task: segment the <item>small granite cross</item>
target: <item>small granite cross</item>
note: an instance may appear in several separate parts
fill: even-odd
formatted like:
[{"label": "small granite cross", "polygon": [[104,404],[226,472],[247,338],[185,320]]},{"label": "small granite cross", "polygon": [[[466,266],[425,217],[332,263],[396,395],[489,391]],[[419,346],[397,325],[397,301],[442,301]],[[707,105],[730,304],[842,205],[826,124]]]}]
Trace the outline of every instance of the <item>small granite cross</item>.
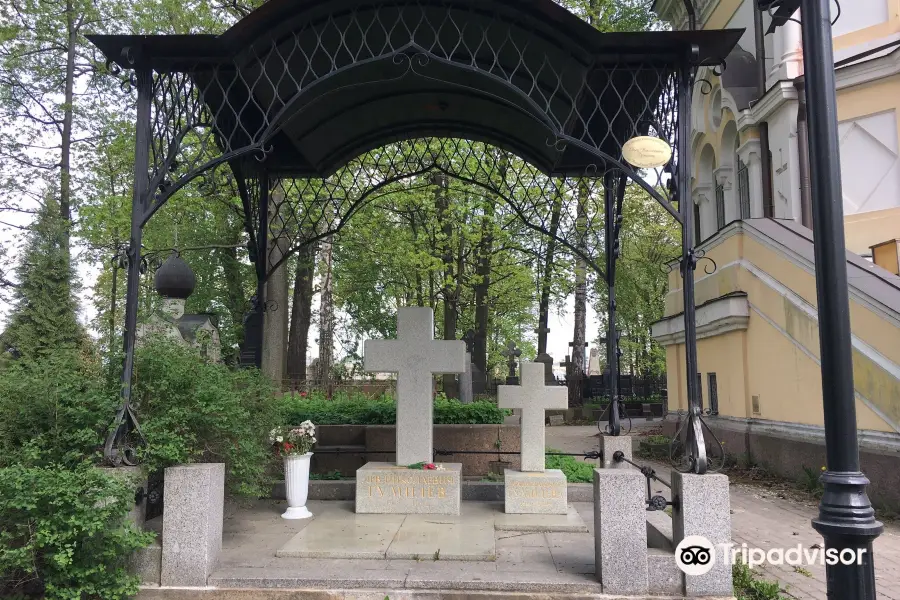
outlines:
[{"label": "small granite cross", "polygon": [[498,386],[498,406],[504,408],[521,409],[521,472],[543,472],[545,468],[545,410],[550,409],[568,409],[568,391],[565,387],[544,385],[544,367],[541,363],[522,362],[522,384],[517,386],[504,385]]},{"label": "small granite cross", "polygon": [[517,363],[516,359],[521,356],[521,350],[517,348],[515,342],[511,341],[508,344],[507,352],[508,360],[507,364],[509,369],[509,378],[516,378],[516,369]]},{"label": "small granite cross", "polygon": [[433,374],[465,372],[466,367],[465,344],[461,341],[434,341],[433,309],[427,307],[405,307],[398,310],[398,340],[365,340],[364,352],[366,371],[397,373],[396,461],[399,466],[433,461]]}]

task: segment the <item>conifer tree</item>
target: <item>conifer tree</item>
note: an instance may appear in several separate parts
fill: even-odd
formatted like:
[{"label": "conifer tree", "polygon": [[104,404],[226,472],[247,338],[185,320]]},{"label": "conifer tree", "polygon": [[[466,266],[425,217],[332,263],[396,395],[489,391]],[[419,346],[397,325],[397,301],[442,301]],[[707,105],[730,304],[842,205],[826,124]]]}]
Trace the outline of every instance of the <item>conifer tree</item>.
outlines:
[{"label": "conifer tree", "polygon": [[55,194],[50,194],[44,203],[30,231],[16,271],[18,283],[14,293],[14,308],[8,319],[8,326],[0,336],[2,349],[17,357],[34,359],[57,349],[67,348],[74,349],[82,347],[85,341],[85,332],[77,320],[77,303],[74,295],[76,286],[68,248],[68,221],[61,214]]}]

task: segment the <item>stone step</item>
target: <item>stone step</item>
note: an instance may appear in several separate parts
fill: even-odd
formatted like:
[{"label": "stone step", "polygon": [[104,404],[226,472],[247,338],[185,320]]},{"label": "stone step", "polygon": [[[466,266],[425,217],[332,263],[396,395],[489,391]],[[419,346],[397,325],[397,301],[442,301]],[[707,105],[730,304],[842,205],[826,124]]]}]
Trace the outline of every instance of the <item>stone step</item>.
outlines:
[{"label": "stone step", "polygon": [[343,588],[277,587],[229,588],[142,588],[136,597],[139,600],[352,600],[444,600],[536,600],[671,600],[676,597],[683,600],[684,596],[609,596],[600,592],[545,590],[552,587],[525,582],[519,585],[513,582],[499,590],[480,590],[469,587],[459,588],[434,587],[410,589],[400,587],[372,586],[377,589]]},{"label": "stone step", "polygon": [[[356,490],[356,479],[346,479],[344,480],[311,480],[309,486],[309,500],[333,500],[350,501],[355,500]],[[503,502],[505,497],[504,482],[474,481],[467,481],[464,478],[462,486],[462,501],[491,502]],[[587,483],[568,483],[567,488],[568,502],[593,502],[593,484]],[[283,481],[279,481],[274,484],[270,497],[277,500],[282,500],[286,499]]]}]

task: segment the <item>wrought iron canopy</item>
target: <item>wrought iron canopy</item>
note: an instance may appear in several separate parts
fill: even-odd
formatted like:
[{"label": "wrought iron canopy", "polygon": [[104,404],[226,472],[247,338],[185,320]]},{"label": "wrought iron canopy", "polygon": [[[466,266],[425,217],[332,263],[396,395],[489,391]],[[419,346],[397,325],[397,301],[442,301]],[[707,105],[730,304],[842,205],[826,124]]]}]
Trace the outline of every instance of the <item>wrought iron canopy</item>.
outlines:
[{"label": "wrought iron canopy", "polygon": [[[601,33],[551,0],[271,0],[221,35],[157,36],[89,36],[111,61],[126,69],[150,69],[158,73],[185,73],[198,89],[222,153],[265,144],[265,159],[255,165],[276,176],[326,177],[358,155],[393,141],[421,137],[458,136],[488,142],[519,155],[547,174],[581,176],[590,168],[605,168],[597,155],[620,158],[621,144],[634,135],[643,134],[659,119],[658,97],[666,93],[665,76],[689,59],[695,65],[719,65],[740,37],[741,31]],[[557,143],[561,140],[583,140],[585,144]],[[419,77],[405,77],[412,70]]]}]

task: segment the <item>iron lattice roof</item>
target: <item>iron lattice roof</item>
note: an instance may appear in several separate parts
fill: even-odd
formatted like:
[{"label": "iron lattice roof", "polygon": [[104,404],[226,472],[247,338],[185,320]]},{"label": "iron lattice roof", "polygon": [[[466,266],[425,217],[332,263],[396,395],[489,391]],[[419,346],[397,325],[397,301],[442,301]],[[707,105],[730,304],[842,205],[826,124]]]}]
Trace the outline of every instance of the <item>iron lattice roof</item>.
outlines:
[{"label": "iron lattice roof", "polygon": [[[693,65],[720,65],[743,33],[739,30],[618,33],[602,33],[550,0],[271,0],[220,35],[137,36],[133,35],[88,36],[110,60],[124,68],[151,69],[159,73],[187,73],[200,91],[222,152],[259,143],[259,131],[267,131],[265,168],[272,173],[322,177],[330,174],[355,156],[393,141],[418,137],[462,137],[489,142],[521,156],[548,174],[580,175],[599,162],[595,151],[619,158],[622,144],[660,118],[660,94],[672,93],[671,78],[688,58],[691,46],[698,48]],[[557,144],[560,136],[585,143]],[[662,110],[674,111],[671,100]]]}]

